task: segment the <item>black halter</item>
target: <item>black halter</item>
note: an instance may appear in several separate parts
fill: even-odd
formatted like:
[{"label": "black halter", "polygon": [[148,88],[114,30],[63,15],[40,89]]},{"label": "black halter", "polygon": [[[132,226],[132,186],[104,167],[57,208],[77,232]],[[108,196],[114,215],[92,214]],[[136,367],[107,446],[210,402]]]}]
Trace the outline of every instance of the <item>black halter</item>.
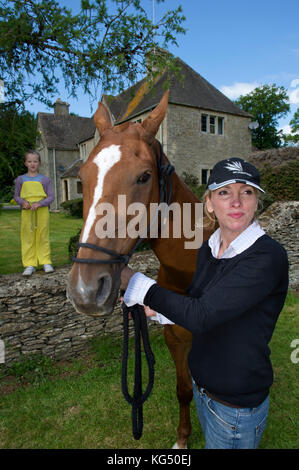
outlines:
[{"label": "black halter", "polygon": [[[166,202],[169,206],[172,196],[172,180],[171,176],[175,169],[174,166],[167,162],[163,165],[163,149],[161,143],[158,142],[159,146],[156,155],[158,174],[160,198],[159,204]],[[89,258],[83,258],[73,257],[72,261],[79,263],[96,264],[115,264],[115,263],[127,265],[130,258],[142,242],[144,241],[145,237],[139,239],[131,251],[127,254],[121,254],[109,249],[89,243],[78,243],[78,247],[91,249],[95,251],[100,251],[113,257],[108,260],[101,260]],[[167,195],[167,183],[169,183],[169,192]],[[150,229],[149,225],[146,234],[147,235]]]},{"label": "black halter", "polygon": [[[148,397],[153,387],[154,379],[154,370],[155,358],[150,346],[146,318],[143,307],[136,305],[128,307],[122,302],[124,336],[123,348],[122,371],[122,391],[125,398],[132,407],[132,427],[133,435],[136,440],[141,438],[143,426],[143,404]],[[165,201],[169,206],[172,196],[172,180],[171,176],[174,170],[174,166],[167,162],[163,165],[163,151],[162,146],[159,141],[159,146],[156,155],[159,182],[160,200],[159,204]],[[72,258],[76,263],[101,264],[112,264],[117,263],[127,265],[130,258],[137,248],[145,240],[141,237],[136,243],[132,250],[127,254],[120,254],[112,250],[89,243],[79,243],[78,247],[87,248],[105,253],[113,257],[108,260],[102,260],[86,258]],[[128,390],[127,379],[128,346],[129,340],[129,326],[128,324],[129,312],[131,312],[134,324],[135,340],[135,363],[134,388],[133,397],[131,397]],[[141,338],[142,338],[145,354],[148,366],[148,383],[145,393],[142,393],[142,382],[141,345]],[[151,227],[146,230],[146,238]],[[167,195],[167,182],[169,191]]]}]

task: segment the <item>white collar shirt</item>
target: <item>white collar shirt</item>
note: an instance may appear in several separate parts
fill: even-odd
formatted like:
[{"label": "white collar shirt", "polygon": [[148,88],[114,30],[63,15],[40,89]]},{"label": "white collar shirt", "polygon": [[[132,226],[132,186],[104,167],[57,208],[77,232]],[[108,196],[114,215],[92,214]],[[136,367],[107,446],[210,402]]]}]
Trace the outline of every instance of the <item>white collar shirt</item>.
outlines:
[{"label": "white collar shirt", "polygon": [[[257,221],[255,221],[245,229],[241,234],[232,241],[227,249],[223,253],[220,257],[220,259],[231,258],[241,253],[251,246],[258,238],[265,234],[265,232]],[[211,250],[213,257],[218,258],[218,255],[221,243],[221,232],[219,227],[211,236],[208,241],[208,244]]]}]

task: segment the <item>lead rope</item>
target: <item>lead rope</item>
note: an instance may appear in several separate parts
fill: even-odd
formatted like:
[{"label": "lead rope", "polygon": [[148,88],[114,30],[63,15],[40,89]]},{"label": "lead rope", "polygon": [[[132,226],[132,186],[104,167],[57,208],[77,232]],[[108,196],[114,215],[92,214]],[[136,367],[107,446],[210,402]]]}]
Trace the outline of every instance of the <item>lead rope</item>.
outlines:
[{"label": "lead rope", "polygon": [[[128,307],[123,303],[122,305],[124,330],[122,368],[122,391],[125,398],[132,407],[132,430],[134,439],[138,440],[142,437],[143,423],[143,404],[149,396],[153,387],[154,381],[154,368],[155,360],[154,355],[151,349],[150,344],[147,326],[147,322],[143,307],[139,305]],[[129,312],[131,312],[134,324],[135,344],[135,358],[134,387],[133,396],[130,395],[128,389],[127,370],[128,358],[129,336]],[[144,393],[142,391],[142,366],[141,339],[142,338],[144,350],[148,367],[148,384]]]}]

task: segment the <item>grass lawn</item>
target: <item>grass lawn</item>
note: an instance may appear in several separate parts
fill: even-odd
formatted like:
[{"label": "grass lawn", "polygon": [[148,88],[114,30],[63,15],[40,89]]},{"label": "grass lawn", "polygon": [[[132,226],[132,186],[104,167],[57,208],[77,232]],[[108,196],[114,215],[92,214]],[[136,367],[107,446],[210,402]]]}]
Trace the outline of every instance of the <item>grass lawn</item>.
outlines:
[{"label": "grass lawn", "polygon": [[[21,220],[21,211],[17,210],[1,210],[0,215],[0,275],[18,272],[23,272],[23,268],[21,260],[20,228]],[[70,237],[76,234],[79,228],[82,227],[83,219],[74,218],[63,213],[54,213],[50,212],[50,241],[52,261],[54,266],[60,266],[69,263],[68,252],[68,242]]]},{"label": "grass lawn", "polygon": [[[131,426],[131,408],[121,394],[121,370],[122,340],[109,337],[98,338],[93,341],[90,352],[73,361],[56,363],[42,362],[18,364],[6,375],[0,371],[0,448],[23,449],[170,449],[175,441],[178,421],[178,403],[176,397],[176,382],[174,366],[162,335],[158,332],[151,334],[151,345],[156,358],[154,388],[144,407],[144,422],[143,435],[139,441],[133,440]],[[299,299],[290,294],[280,316],[271,342],[272,360],[275,378],[271,391],[270,408],[267,427],[261,440],[260,449],[297,449],[299,440],[299,426],[298,417],[299,403],[298,390],[299,386],[298,371],[299,364],[294,364],[291,360],[291,341],[298,336],[299,327],[298,312]],[[204,449],[204,439],[197,417],[194,402],[192,402],[191,411],[193,429],[189,442],[189,449]],[[132,349],[130,354],[129,373],[133,372]],[[145,377],[144,384],[148,383]]]}]

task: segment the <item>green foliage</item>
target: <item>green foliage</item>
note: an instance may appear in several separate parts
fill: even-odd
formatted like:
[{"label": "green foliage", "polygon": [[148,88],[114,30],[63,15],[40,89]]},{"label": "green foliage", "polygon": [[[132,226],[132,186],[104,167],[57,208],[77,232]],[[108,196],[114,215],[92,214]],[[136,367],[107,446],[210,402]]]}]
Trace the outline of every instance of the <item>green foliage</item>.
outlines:
[{"label": "green foliage", "polygon": [[33,355],[23,356],[19,361],[14,363],[7,371],[8,374],[14,376],[21,382],[25,381],[31,383],[37,384],[42,382],[46,379],[48,375],[52,374],[55,370],[52,359],[40,354]]},{"label": "green foliage", "polygon": [[296,112],[294,114],[293,118],[290,122],[291,130],[292,133],[298,132],[299,130],[299,107]]},{"label": "green foliage", "polygon": [[201,200],[206,190],[206,185],[201,185],[200,186],[198,177],[190,173],[184,172],[183,171],[182,176],[182,177],[185,183],[194,194]]},{"label": "green foliage", "polygon": [[98,87],[101,86],[103,90],[112,92],[123,89],[137,79],[142,74],[147,73],[150,78],[174,61],[170,55],[157,53],[159,46],[166,49],[170,45],[177,44],[177,35],[186,32],[182,26],[185,19],[180,6],[176,9],[170,10],[154,25],[142,6],[142,0],[83,0],[78,14],[73,14],[71,10],[62,6],[55,0],[9,0],[0,3],[0,62],[1,78],[5,81],[7,99],[21,104],[33,98],[51,106],[50,97],[56,96],[58,84],[62,77],[66,89],[71,96],[75,97],[80,87],[95,98],[99,95]]},{"label": "green foliage", "polygon": [[270,85],[264,85],[256,88],[248,94],[240,97],[235,103],[248,113],[252,114],[254,121],[258,121],[259,127],[252,131],[252,143],[259,149],[263,149],[276,148],[282,146],[282,133],[277,130],[278,124],[278,119],[286,115],[290,110],[287,92],[284,87],[278,87],[274,84]]},{"label": "green foliage", "polygon": [[298,144],[299,142],[299,108],[298,108],[290,122],[291,132],[291,134],[285,135],[283,137],[285,144]]},{"label": "green foliage", "polygon": [[272,202],[280,200],[299,200],[299,188],[298,184],[299,178],[299,161],[295,160],[283,165],[275,167],[268,165],[264,168],[260,170],[261,180],[261,185],[272,200]]},{"label": "green foliage", "polygon": [[0,190],[0,200],[7,202],[12,198],[14,189],[14,179],[20,174],[24,173],[26,169],[23,163],[24,155],[28,148],[34,147],[37,135],[36,128],[37,124],[34,115],[26,111],[19,111],[15,105],[9,104],[0,104]]},{"label": "green foliage", "polygon": [[72,258],[76,256],[78,249],[78,245],[81,232],[82,229],[80,228],[74,236],[70,237],[68,244],[68,252],[70,261],[72,261]]},{"label": "green foliage", "polygon": [[78,199],[74,199],[66,201],[62,203],[61,204],[62,208],[70,215],[74,217],[82,218],[83,216],[83,199],[81,198],[76,198]]}]

